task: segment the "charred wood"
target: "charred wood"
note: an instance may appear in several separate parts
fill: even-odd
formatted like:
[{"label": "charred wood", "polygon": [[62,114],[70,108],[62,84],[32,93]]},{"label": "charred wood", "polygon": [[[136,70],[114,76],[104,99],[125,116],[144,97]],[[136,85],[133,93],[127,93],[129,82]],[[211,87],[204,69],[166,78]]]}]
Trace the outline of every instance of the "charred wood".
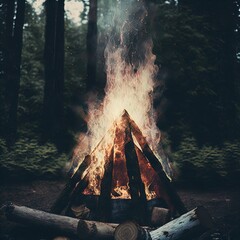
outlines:
[{"label": "charred wood", "polygon": [[60,214],[63,210],[68,204],[71,197],[71,195],[77,183],[81,180],[83,173],[89,165],[91,160],[91,159],[90,155],[87,155],[73,176],[69,179],[64,188],[55,202],[51,208],[51,212],[53,213]]},{"label": "charred wood", "polygon": [[183,214],[187,212],[187,210],[177,193],[173,187],[172,184],[164,171],[162,166],[159,160],[155,155],[151,149],[141,131],[137,125],[130,117],[126,111],[125,112],[124,114],[129,120],[132,132],[137,140],[141,148],[143,153],[150,163],[153,168],[157,173],[167,193],[173,201],[173,205],[175,206],[177,211],[181,214]]},{"label": "charred wood", "polygon": [[127,142],[125,146],[125,151],[127,170],[129,179],[129,183],[130,191],[132,202],[132,209],[133,213],[131,214],[137,219],[133,219],[140,223],[140,224],[144,224],[148,218],[147,216],[146,218],[147,212],[147,203],[145,189],[144,185],[141,178],[140,170],[139,166],[138,159],[132,137],[130,128],[128,127],[126,131]]},{"label": "charred wood", "polygon": [[104,176],[102,180],[101,187],[101,194],[99,198],[98,209],[99,220],[104,221],[104,222],[109,221],[111,214],[111,199],[112,181],[112,177],[113,163],[113,159],[114,149],[112,148],[110,155],[108,159],[105,163],[105,171]]}]

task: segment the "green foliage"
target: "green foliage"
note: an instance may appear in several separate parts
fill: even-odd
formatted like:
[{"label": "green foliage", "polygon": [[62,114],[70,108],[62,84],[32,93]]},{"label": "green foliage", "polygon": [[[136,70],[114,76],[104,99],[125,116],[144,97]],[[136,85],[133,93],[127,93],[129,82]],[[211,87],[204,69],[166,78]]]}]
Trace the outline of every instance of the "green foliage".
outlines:
[{"label": "green foliage", "polygon": [[25,139],[21,139],[15,143],[11,150],[7,150],[6,144],[4,140],[0,139],[0,171],[2,176],[15,175],[19,177],[24,176],[29,176],[34,178],[45,177],[54,177],[59,176],[66,163],[67,156],[64,154],[59,154],[55,146],[49,143],[41,145],[35,140]]},{"label": "green foliage", "polygon": [[239,178],[240,170],[240,142],[231,143],[227,141],[222,147],[216,146],[199,146],[196,141],[193,137],[185,137],[181,142],[177,151],[172,154],[172,158],[176,163],[180,172],[179,180],[183,181],[189,184],[200,184],[205,183],[210,186],[214,184],[219,184],[226,180],[231,181],[236,181],[237,175]]},{"label": "green foliage", "polygon": [[[221,46],[222,46],[221,39],[215,37],[213,33],[217,31],[212,24],[204,17],[198,16],[189,11],[180,11],[176,6],[162,3],[163,4],[154,4],[151,16],[155,16],[152,19],[154,46],[154,51],[157,56],[157,62],[160,67],[160,79],[165,81],[165,96],[169,104],[166,112],[165,131],[168,132],[173,143],[177,145],[179,140],[184,135],[186,130],[192,132],[197,139],[203,143],[214,144],[218,144],[227,140],[228,136],[235,136],[237,132],[233,130],[235,125],[234,114],[230,114],[230,109],[233,105],[231,101],[232,97],[225,98],[227,89],[226,80],[221,74],[219,53],[222,51]],[[237,104],[236,98],[235,103]]]}]

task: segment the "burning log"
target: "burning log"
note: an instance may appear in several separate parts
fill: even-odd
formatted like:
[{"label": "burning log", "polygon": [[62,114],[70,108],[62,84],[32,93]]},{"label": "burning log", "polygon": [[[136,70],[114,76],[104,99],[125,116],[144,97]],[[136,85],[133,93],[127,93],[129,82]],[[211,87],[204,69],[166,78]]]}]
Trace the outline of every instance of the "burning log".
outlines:
[{"label": "burning log", "polygon": [[129,181],[130,192],[132,201],[132,212],[133,210],[132,216],[136,218],[135,220],[142,224],[143,224],[148,220],[147,213],[147,203],[145,190],[144,185],[142,181],[139,167],[138,158],[136,153],[135,146],[132,139],[130,127],[127,127],[125,133],[126,131],[127,144],[126,142],[125,148],[126,162]]},{"label": "burning log", "polygon": [[86,174],[83,179],[79,182],[78,183],[74,189],[69,197],[69,199],[67,203],[66,202],[67,206],[65,214],[69,213],[70,210],[77,200],[78,201],[79,201],[79,197],[83,196],[82,195],[82,193],[87,186],[88,184],[88,175]]},{"label": "burning log", "polygon": [[154,207],[152,210],[151,219],[150,221],[151,225],[157,227],[157,226],[161,226],[165,224],[170,221],[171,213],[170,215],[170,210],[165,208]]},{"label": "burning log", "polygon": [[167,193],[172,200],[173,204],[173,206],[175,206],[177,211],[181,214],[183,214],[187,212],[187,210],[177,193],[173,187],[169,179],[166,175],[160,162],[151,149],[148,144],[145,137],[143,135],[141,131],[135,122],[130,118],[130,117],[126,110],[124,113],[124,117],[129,119],[129,124],[130,122],[131,129],[141,148],[143,153],[150,163],[153,168],[157,173]]},{"label": "burning log", "polygon": [[65,186],[63,190],[51,208],[51,213],[53,213],[60,214],[67,205],[69,201],[71,195],[77,183],[81,180],[83,173],[89,165],[91,160],[91,159],[90,155],[87,155],[84,159],[75,173],[68,181]]},{"label": "burning log", "polygon": [[69,236],[76,236],[82,239],[113,239],[114,231],[117,226],[117,224],[104,223],[100,222],[92,221],[81,220],[73,218],[49,213],[42,211],[37,210],[22,206],[17,206],[11,203],[5,205],[1,208],[4,212],[7,218],[10,220],[31,226],[47,229],[54,233],[61,234]]},{"label": "burning log", "polygon": [[113,155],[114,151],[112,147],[111,151],[110,156],[106,162],[105,165],[105,172],[104,176],[102,180],[101,187],[101,194],[99,198],[98,209],[99,220],[104,221],[104,222],[109,221],[111,213],[111,198],[112,180],[113,160]]},{"label": "burning log", "polygon": [[134,240],[167,240],[193,239],[199,236],[203,233],[209,229],[213,228],[213,224],[212,219],[204,207],[199,207],[195,209],[164,225],[164,226],[160,227],[155,230],[151,231],[141,227],[135,223],[131,222],[127,222],[119,225],[116,229],[113,237],[117,240],[129,239]]}]

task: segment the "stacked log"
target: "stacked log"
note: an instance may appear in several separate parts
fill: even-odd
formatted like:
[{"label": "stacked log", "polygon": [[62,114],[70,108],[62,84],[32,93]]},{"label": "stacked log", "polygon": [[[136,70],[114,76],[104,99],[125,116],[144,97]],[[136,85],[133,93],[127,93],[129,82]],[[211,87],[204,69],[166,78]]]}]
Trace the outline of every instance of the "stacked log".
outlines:
[{"label": "stacked log", "polygon": [[[193,239],[199,236],[209,229],[213,228],[213,223],[211,218],[206,209],[202,207],[198,207],[174,220],[152,231],[143,228],[132,222],[128,222],[121,224],[117,227],[115,232],[114,237],[117,240],[131,239],[132,240],[180,240]],[[127,238],[124,237],[127,236]]]},{"label": "stacked log", "polygon": [[7,218],[10,220],[31,226],[35,226],[43,228],[55,233],[78,237],[80,239],[111,239],[122,240],[126,239],[131,240],[174,240],[193,239],[199,236],[206,231],[214,227],[210,216],[204,207],[199,207],[156,229],[151,231],[148,228],[139,226],[136,222],[126,222],[119,225],[117,224],[107,223],[92,221],[81,220],[69,217],[49,213],[22,206],[18,206],[11,204],[6,204],[1,208],[4,212]]}]

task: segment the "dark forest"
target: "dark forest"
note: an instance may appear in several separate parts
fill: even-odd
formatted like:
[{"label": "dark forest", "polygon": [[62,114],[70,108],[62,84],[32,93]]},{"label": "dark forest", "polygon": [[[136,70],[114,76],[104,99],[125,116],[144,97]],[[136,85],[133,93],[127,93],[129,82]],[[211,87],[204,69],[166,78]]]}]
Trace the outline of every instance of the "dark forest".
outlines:
[{"label": "dark forest", "polygon": [[[128,0],[80,0],[76,1],[58,0],[45,0],[36,8],[36,0],[1,0],[0,6],[0,164],[1,192],[6,191],[9,183],[33,183],[39,181],[62,184],[73,171],[75,150],[76,146],[84,147],[80,137],[82,133],[88,133],[88,108],[87,101],[102,101],[105,95],[107,76],[105,61],[110,28],[113,23],[112,10],[120,1],[128,7]],[[235,189],[239,187],[240,169],[240,0],[177,0],[144,0],[147,11],[143,33],[130,36],[128,61],[134,66],[133,71],[138,72],[136,61],[142,62],[140,39],[152,38],[153,53],[156,57],[155,63],[159,70],[155,79],[156,83],[152,93],[156,124],[161,132],[160,144],[171,168],[171,176],[175,186],[180,189],[193,189],[213,191],[217,189]],[[71,18],[71,11],[66,6],[78,2],[80,7],[77,16]],[[223,234],[223,238],[210,238],[213,239],[239,239]],[[4,232],[0,239],[16,239],[5,237]],[[7,196],[2,193],[4,201]]]}]

